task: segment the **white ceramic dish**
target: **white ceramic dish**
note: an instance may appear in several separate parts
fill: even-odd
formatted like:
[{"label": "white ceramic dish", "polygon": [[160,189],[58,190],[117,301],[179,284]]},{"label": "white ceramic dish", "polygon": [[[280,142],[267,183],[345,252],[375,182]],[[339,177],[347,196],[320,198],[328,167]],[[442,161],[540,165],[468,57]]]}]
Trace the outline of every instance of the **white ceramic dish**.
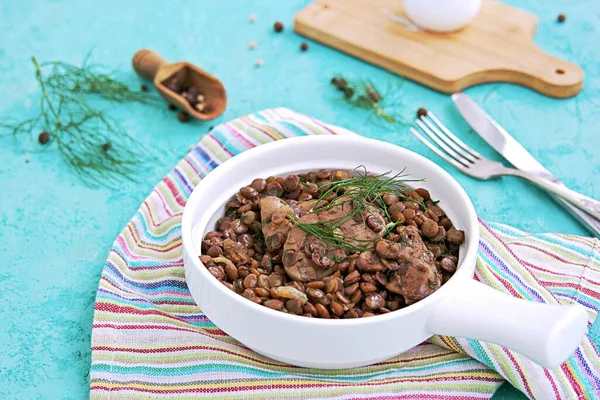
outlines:
[{"label": "white ceramic dish", "polygon": [[[186,280],[194,299],[206,315],[225,332],[259,353],[280,361],[304,367],[334,369],[369,365],[392,357],[422,342],[435,333],[479,339],[504,345],[547,367],[558,365],[571,355],[581,341],[587,329],[587,315],[584,308],[578,305],[555,306],[523,301],[501,293],[472,279],[475,265],[479,239],[478,222],[474,207],[462,187],[447,173],[433,162],[413,152],[388,143],[353,136],[313,136],[281,140],[251,149],[222,164],[201,181],[189,198],[182,217],[182,234]],[[362,164],[370,171],[378,173],[406,171],[414,177],[427,179],[420,186],[428,189],[459,229],[465,230],[467,240],[461,245],[459,265],[455,275],[444,285],[428,297],[413,305],[391,313],[368,318],[337,320],[310,318],[282,313],[254,303],[228,289],[209,273],[199,260],[201,240],[205,232],[213,230],[217,219],[223,215],[225,203],[241,188],[257,177],[280,176],[323,168],[330,169],[352,169]]]}]

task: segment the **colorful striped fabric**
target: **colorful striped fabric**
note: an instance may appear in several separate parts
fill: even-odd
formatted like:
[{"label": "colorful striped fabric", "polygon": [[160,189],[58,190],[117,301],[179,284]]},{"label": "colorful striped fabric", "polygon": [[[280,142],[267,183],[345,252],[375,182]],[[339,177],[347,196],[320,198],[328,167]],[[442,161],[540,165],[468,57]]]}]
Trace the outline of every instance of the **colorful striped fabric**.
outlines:
[{"label": "colorful striped fabric", "polygon": [[[285,109],[272,109],[223,124],[214,129],[160,182],[116,240],[104,268],[97,293],[92,338],[91,397],[97,399],[179,398],[277,399],[488,399],[505,379],[533,399],[594,399],[600,392],[600,365],[599,348],[588,336],[569,361],[549,371],[502,347],[472,340],[443,337],[436,337],[390,360],[368,367],[335,371],[311,370],[286,365],[260,356],[234,340],[212,324],[195,304],[186,285],[182,260],[180,221],[186,200],[201,178],[225,160],[244,150],[268,141],[309,134],[338,134],[348,132]],[[579,303],[588,308],[590,321],[594,320],[600,306],[600,243],[595,239],[553,234],[530,236],[504,225],[487,225],[482,222],[480,250],[475,279],[514,296],[546,303]]]}]

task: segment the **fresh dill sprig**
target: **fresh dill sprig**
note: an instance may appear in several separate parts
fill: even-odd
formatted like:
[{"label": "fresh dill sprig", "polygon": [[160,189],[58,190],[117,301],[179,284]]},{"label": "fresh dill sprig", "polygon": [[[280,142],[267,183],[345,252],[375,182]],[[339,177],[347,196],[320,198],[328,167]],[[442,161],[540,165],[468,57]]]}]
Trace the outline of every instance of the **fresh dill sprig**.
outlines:
[{"label": "fresh dill sprig", "polygon": [[142,92],[133,91],[107,73],[101,71],[99,66],[88,64],[89,53],[81,67],[58,61],[41,63],[34,57],[31,58],[35,71],[35,76],[41,91],[38,114],[31,118],[21,121],[5,120],[0,123],[0,127],[14,137],[23,134],[32,134],[36,130],[50,132],[50,144],[54,143],[63,159],[81,181],[88,186],[102,185],[112,187],[116,186],[123,180],[132,180],[139,164],[147,158],[149,151],[125,131],[118,121],[91,105],[89,98],[93,96],[109,101],[120,103],[160,104],[158,98]]},{"label": "fresh dill sprig", "polygon": [[334,86],[344,94],[343,101],[351,106],[367,110],[372,112],[372,117],[389,124],[399,124],[405,126],[409,124],[402,115],[402,101],[401,88],[405,80],[401,78],[393,81],[389,81],[385,91],[380,90],[376,84],[369,79],[351,80],[341,75],[337,75],[330,81]]},{"label": "fresh dill sprig", "polygon": [[359,240],[345,236],[339,229],[340,224],[331,221],[311,223],[304,223],[294,218],[292,222],[310,236],[314,236],[318,238],[320,242],[328,246],[352,252],[359,251],[364,251],[368,250],[369,246],[360,246],[359,244],[355,244],[352,242],[366,242],[370,243],[372,241]]},{"label": "fresh dill sprig", "polygon": [[[395,229],[401,223],[393,222],[383,226],[381,232],[374,239],[358,239],[344,235],[340,229],[342,225],[352,220],[361,219],[356,223],[366,224],[366,215],[376,213],[376,209],[384,215],[385,219],[391,220],[382,196],[387,194],[398,196],[399,198],[415,202],[425,210],[426,206],[423,199],[416,200],[405,193],[415,190],[407,183],[423,181],[420,179],[408,179],[408,175],[402,171],[390,177],[391,171],[378,175],[370,174],[364,166],[359,166],[352,171],[353,177],[330,182],[326,186],[320,185],[321,194],[315,201],[315,205],[308,211],[312,213],[320,213],[336,207],[349,208],[348,212],[339,217],[327,220],[309,223],[293,218],[292,222],[310,236],[315,236],[323,243],[329,246],[349,251],[366,251],[380,238],[385,237]],[[324,200],[329,198],[333,193],[336,197],[328,203]]]}]

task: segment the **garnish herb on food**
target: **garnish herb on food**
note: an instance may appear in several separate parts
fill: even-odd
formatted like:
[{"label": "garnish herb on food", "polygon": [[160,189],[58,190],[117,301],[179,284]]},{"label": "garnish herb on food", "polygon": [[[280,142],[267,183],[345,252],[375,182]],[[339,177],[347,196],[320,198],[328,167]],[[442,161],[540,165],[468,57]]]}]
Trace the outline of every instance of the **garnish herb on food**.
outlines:
[{"label": "garnish herb on food", "polygon": [[[348,204],[352,206],[351,211],[340,217],[322,222],[304,223],[296,219],[292,219],[293,223],[308,234],[316,236],[322,242],[333,247],[354,251],[366,251],[374,242],[390,233],[402,223],[397,221],[389,223],[382,227],[381,233],[375,238],[366,240],[346,237],[339,229],[342,225],[358,216],[363,224],[365,224],[365,214],[371,208],[375,207],[382,211],[387,218],[392,220],[382,196],[387,195],[396,196],[419,205],[423,209],[427,209],[421,197],[413,198],[409,197],[404,193],[413,189],[406,183],[423,181],[420,179],[407,179],[408,175],[403,173],[403,171],[390,177],[391,171],[379,175],[369,174],[364,166],[360,166],[352,171],[354,176],[332,182],[320,187],[322,193],[317,199],[315,205],[309,212],[318,213]],[[325,199],[334,194],[337,196],[334,200],[323,205]]]}]

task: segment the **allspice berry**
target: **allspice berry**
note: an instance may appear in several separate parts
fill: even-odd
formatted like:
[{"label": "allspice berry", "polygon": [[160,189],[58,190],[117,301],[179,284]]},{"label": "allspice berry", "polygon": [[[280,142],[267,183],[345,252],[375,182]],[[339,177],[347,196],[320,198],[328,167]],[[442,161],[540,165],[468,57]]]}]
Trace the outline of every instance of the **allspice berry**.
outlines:
[{"label": "allspice berry", "polygon": [[44,131],[39,134],[38,139],[40,144],[45,144],[49,142],[50,137],[48,132]]},{"label": "allspice berry", "polygon": [[419,108],[417,112],[417,116],[418,118],[423,117],[427,115],[427,110],[424,108]]},{"label": "allspice berry", "polygon": [[183,123],[188,121],[189,117],[189,116],[186,112],[182,111],[180,111],[177,115],[178,120]]},{"label": "allspice berry", "polygon": [[566,15],[562,13],[558,15],[557,20],[559,23],[563,23],[566,19]]},{"label": "allspice berry", "polygon": [[308,44],[306,42],[302,42],[300,47],[301,51],[307,51],[308,49]]},{"label": "allspice berry", "polygon": [[274,25],[274,28],[275,32],[279,33],[283,31],[284,27],[284,26],[281,22],[277,21]]}]

